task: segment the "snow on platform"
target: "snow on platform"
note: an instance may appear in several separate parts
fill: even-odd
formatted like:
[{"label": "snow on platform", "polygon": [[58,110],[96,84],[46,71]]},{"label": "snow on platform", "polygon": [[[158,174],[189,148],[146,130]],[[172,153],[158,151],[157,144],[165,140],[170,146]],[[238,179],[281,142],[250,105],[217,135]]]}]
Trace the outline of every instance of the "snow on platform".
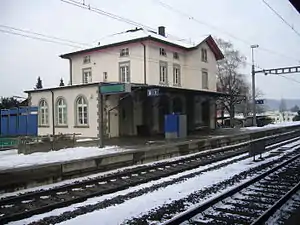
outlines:
[{"label": "snow on platform", "polygon": [[15,150],[0,151],[0,170],[32,166],[60,162],[64,162],[72,160],[82,159],[86,158],[115,153],[127,151],[132,151],[132,149],[125,149],[118,146],[108,146],[103,148],[93,147],[80,147],[63,149],[58,151],[43,152],[39,152],[27,155],[22,154],[18,154],[18,150],[14,149]]},{"label": "snow on platform", "polygon": [[273,124],[269,124],[265,126],[261,127],[246,127],[240,129],[242,130],[251,130],[268,129],[274,129],[283,127],[296,126],[300,126],[300,121],[295,121],[291,122],[285,122]]}]

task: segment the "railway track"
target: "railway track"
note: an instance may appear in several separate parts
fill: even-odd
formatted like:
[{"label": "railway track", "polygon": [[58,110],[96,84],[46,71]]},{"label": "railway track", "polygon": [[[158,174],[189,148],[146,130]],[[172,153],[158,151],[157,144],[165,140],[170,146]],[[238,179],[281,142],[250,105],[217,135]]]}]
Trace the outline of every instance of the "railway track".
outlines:
[{"label": "railway track", "polygon": [[184,225],[195,224],[245,224],[258,225],[266,223],[268,219],[300,189],[300,152],[297,155],[287,160],[279,165],[232,189],[210,200],[205,203],[178,216],[164,223],[164,225],[176,225],[180,224]]},{"label": "railway track", "polygon": [[[248,151],[249,143],[245,144],[241,144],[217,149],[209,152],[201,153],[175,161],[160,163],[150,166],[144,166],[126,171],[113,174],[93,179],[67,185],[47,190],[43,190],[0,199],[0,224],[27,218],[33,215],[39,214],[50,211],[57,208],[65,207],[72,204],[84,201],[89,198],[119,191],[129,187],[155,180],[195,168],[242,154]],[[268,142],[273,145],[268,147],[268,151],[283,145],[293,142],[300,139],[299,137],[295,138],[299,134],[290,132],[287,134],[283,134],[267,138]],[[273,143],[288,138],[292,138],[276,144]]]}]

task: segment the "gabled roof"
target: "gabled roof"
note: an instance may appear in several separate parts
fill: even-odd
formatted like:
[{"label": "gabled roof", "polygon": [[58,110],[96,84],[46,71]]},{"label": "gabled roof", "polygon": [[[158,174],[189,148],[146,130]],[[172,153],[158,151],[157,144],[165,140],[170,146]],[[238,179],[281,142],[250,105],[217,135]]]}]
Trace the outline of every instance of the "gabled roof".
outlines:
[{"label": "gabled roof", "polygon": [[82,50],[61,55],[60,57],[68,59],[72,56],[79,54],[85,54],[90,52],[108,48],[112,47],[119,46],[126,44],[139,42],[147,40],[151,40],[163,43],[171,46],[180,48],[186,50],[192,50],[198,48],[202,43],[206,42],[213,52],[217,60],[223,59],[224,56],[214,40],[211,35],[206,36],[199,41],[197,45],[193,44],[193,43],[181,40],[175,40],[168,37],[163,36],[151,31],[149,31],[142,29],[135,29],[131,30],[111,36],[101,41],[99,46],[92,48]]}]

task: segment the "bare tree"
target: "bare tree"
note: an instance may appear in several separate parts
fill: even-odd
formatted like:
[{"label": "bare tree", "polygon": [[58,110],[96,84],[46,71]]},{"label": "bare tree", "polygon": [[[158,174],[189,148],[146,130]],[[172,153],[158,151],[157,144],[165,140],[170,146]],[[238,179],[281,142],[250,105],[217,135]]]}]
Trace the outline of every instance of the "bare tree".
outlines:
[{"label": "bare tree", "polygon": [[246,57],[241,54],[238,50],[235,50],[233,44],[229,42],[217,38],[216,40],[218,44],[224,55],[224,59],[217,62],[218,69],[217,74],[218,81],[217,86],[218,91],[228,94],[219,98],[219,102],[225,110],[229,113],[230,117],[230,123],[233,128],[234,122],[235,106],[245,100],[245,96],[249,93],[249,86],[246,81],[245,76],[238,71],[242,68],[246,66]]}]

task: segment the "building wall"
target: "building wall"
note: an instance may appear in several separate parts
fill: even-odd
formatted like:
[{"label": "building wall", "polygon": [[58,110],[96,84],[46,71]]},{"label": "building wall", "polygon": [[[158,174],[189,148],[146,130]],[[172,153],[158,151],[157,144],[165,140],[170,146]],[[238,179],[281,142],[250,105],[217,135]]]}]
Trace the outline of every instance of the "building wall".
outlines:
[{"label": "building wall", "polygon": [[[58,97],[63,97],[67,104],[67,127],[61,127],[55,126],[55,133],[65,133],[69,134],[76,133],[80,134],[84,137],[97,137],[98,132],[97,131],[98,124],[97,121],[98,117],[97,112],[98,97],[97,93],[98,89],[97,86],[88,86],[90,87],[68,88],[62,88],[53,90],[54,96],[54,105]],[[49,125],[38,128],[38,135],[45,135],[52,134],[53,130],[52,109],[52,96],[51,91],[43,91],[41,92],[33,92],[29,95],[31,96],[30,102],[32,106],[39,106],[40,99],[45,99],[48,105]],[[88,102],[88,127],[77,127],[76,124],[75,99],[81,95],[85,96]]]},{"label": "building wall", "polygon": [[[84,54],[77,55],[72,57],[72,84],[81,84],[83,77],[83,69],[91,68],[92,72],[92,82],[104,82],[103,75],[105,71],[107,74],[107,82],[119,82],[119,63],[126,62],[130,62],[130,69],[131,83],[145,83],[144,74],[144,43],[146,46],[146,82],[150,85],[159,85],[159,66],[161,61],[166,62],[168,66],[168,79],[167,86],[173,86],[173,65],[175,64],[180,66],[181,74],[181,88],[187,89],[202,90],[202,69],[206,69],[208,72],[209,91],[216,91],[216,72],[217,70],[215,56],[206,43],[201,44],[197,49],[190,51],[184,50],[154,41],[145,41],[142,43],[135,43],[92,52],[87,55],[90,55],[91,62],[87,64],[83,63]],[[207,52],[208,62],[206,63],[201,61],[201,48],[206,48]],[[120,57],[120,50],[123,48],[129,48],[129,57]],[[167,51],[167,56],[160,56],[159,51],[160,46]],[[179,54],[179,59],[173,59],[173,53],[176,52]]]},{"label": "building wall", "polygon": [[[212,91],[216,91],[216,86],[217,78],[216,80],[217,69],[215,56],[206,43],[202,43],[197,49],[188,52],[187,56],[186,54],[186,66],[184,71],[186,75],[183,79],[184,79],[184,84],[185,84],[184,88],[186,87],[191,89],[200,90],[202,89],[202,71],[203,69],[207,70],[208,74],[208,90]],[[201,57],[201,48],[203,48],[207,49],[207,62],[202,62]]]},{"label": "building wall", "polygon": [[[168,77],[168,83],[167,81],[168,86],[173,86],[173,65],[175,64],[180,65],[181,71],[181,77],[185,76],[184,75],[183,71],[183,67],[185,63],[185,51],[179,48],[172,47],[164,44],[152,41],[150,41],[147,46],[148,46],[147,50],[148,54],[147,68],[148,68],[147,72],[148,84],[153,85],[159,85],[160,65],[160,61],[162,62],[166,62],[168,67],[167,75]],[[166,51],[167,55],[165,56],[161,56],[160,53],[160,48],[164,48]],[[174,59],[173,57],[173,53],[177,51],[179,55],[179,59]],[[185,87],[183,81],[182,82],[182,86],[180,87],[184,88]]]},{"label": "building wall", "polygon": [[[92,72],[92,82],[104,82],[104,72],[108,73],[107,74],[107,82],[119,82],[119,63],[126,62],[130,62],[131,83],[144,83],[144,64],[143,66],[144,58],[144,46],[140,43],[135,43],[133,44],[124,45],[121,47],[115,47],[107,49],[97,51],[87,54],[82,54],[71,57],[72,63],[72,84],[82,84],[83,73],[83,69],[91,68]],[[120,50],[124,48],[129,48],[129,56],[120,57]],[[83,59],[85,55],[90,55],[91,62],[86,64],[83,63]]]}]

